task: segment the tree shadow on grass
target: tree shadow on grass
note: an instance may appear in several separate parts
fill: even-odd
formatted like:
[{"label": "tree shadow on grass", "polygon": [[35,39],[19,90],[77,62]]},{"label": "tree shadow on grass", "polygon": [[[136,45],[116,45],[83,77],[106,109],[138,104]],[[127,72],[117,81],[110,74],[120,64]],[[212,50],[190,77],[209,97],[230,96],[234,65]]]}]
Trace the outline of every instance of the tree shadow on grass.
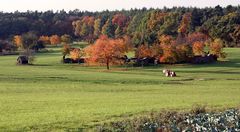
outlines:
[{"label": "tree shadow on grass", "polygon": [[54,65],[46,64],[30,64],[30,66],[52,66]]}]

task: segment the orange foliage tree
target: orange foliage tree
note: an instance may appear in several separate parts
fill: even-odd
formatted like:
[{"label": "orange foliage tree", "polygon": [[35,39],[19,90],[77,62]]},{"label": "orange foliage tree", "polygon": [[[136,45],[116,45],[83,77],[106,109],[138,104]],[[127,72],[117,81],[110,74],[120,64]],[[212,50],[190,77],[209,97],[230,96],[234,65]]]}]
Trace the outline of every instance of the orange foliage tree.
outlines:
[{"label": "orange foliage tree", "polygon": [[178,60],[177,56],[178,58],[178,56],[175,42],[172,36],[166,35],[161,35],[159,38],[160,46],[162,51],[161,52],[162,54],[157,58],[160,62],[164,63],[168,63],[172,64],[177,62]]},{"label": "orange foliage tree", "polygon": [[111,64],[115,64],[120,62],[122,57],[124,56],[127,51],[128,48],[126,48],[127,45],[125,40],[123,39],[111,39],[104,35],[103,35],[98,39],[97,39],[95,43],[85,48],[85,53],[88,58],[87,62],[88,61],[90,63],[95,63],[106,64],[108,71],[109,69],[109,65]]},{"label": "orange foliage tree", "polygon": [[204,48],[205,46],[203,42],[196,41],[195,43],[194,41],[192,48],[194,56],[195,55],[202,55],[200,56],[204,55]]},{"label": "orange foliage tree", "polygon": [[61,40],[61,38],[57,35],[52,35],[50,38],[50,42],[53,46],[54,45],[60,44]]},{"label": "orange foliage tree", "polygon": [[154,44],[151,48],[151,53],[152,55],[151,56],[157,59],[158,61],[159,59],[163,54],[163,50],[160,44]]},{"label": "orange foliage tree", "polygon": [[14,38],[14,43],[15,43],[17,47],[22,47],[22,42],[23,44],[22,37],[19,35],[15,35]]},{"label": "orange foliage tree", "polygon": [[173,41],[173,37],[168,35],[161,35],[160,37],[159,35],[159,39],[158,37],[160,44],[165,44],[170,45]]},{"label": "orange foliage tree", "polygon": [[163,51],[163,55],[161,56],[159,60],[160,60],[160,62],[164,63],[168,63],[172,64],[178,62],[176,48],[176,46],[172,44],[168,45],[164,44],[161,45]]},{"label": "orange foliage tree", "polygon": [[187,34],[188,32],[188,30],[190,26],[192,14],[190,13],[185,13],[182,18],[179,28],[178,27],[178,32],[183,35]]},{"label": "orange foliage tree", "polygon": [[135,57],[140,58],[148,57],[152,57],[152,51],[150,47],[146,45],[140,45],[137,49],[135,53]]}]

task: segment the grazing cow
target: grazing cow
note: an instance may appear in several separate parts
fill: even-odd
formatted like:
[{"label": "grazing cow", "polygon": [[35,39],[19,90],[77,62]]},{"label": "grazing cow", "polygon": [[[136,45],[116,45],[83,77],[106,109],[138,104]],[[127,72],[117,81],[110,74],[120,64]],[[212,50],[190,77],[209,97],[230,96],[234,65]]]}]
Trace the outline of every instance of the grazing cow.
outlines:
[{"label": "grazing cow", "polygon": [[175,72],[168,69],[163,69],[163,71],[162,71],[165,76],[168,77],[176,77],[176,73]]},{"label": "grazing cow", "polygon": [[173,71],[170,72],[170,77],[176,77],[176,73]]},{"label": "grazing cow", "polygon": [[170,72],[168,70],[165,74],[166,77],[169,77],[170,76]]},{"label": "grazing cow", "polygon": [[167,71],[168,72],[170,71],[167,69],[163,69],[162,73],[163,72],[164,75]]}]

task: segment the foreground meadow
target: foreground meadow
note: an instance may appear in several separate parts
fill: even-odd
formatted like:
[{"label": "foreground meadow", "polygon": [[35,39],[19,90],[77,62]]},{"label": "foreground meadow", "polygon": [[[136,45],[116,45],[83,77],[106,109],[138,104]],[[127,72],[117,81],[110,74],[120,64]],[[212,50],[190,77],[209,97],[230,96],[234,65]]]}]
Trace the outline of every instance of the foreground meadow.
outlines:
[{"label": "foreground meadow", "polygon": [[[162,65],[154,67],[135,68],[131,67],[114,67],[109,71],[102,67],[89,67],[78,65],[60,64],[61,55],[59,49],[48,53],[41,53],[36,55],[37,59],[34,65],[30,66],[16,66],[16,60],[17,56],[0,56],[0,131],[14,131],[33,130],[42,131],[51,130],[56,131],[61,130],[90,128],[98,124],[141,114],[148,111],[161,111],[161,109],[188,109],[197,104],[206,105],[211,108],[223,108],[236,107],[240,105],[240,49],[235,48],[233,49],[225,49],[228,55],[227,60],[213,64],[203,65]],[[167,78],[162,75],[162,68],[167,67],[177,72],[178,77],[174,78]]]}]

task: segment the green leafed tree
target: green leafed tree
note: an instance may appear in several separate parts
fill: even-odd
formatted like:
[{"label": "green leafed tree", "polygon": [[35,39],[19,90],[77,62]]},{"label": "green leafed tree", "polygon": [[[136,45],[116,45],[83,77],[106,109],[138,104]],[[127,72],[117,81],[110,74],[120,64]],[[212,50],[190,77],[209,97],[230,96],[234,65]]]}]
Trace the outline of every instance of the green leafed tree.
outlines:
[{"label": "green leafed tree", "polygon": [[111,38],[115,37],[114,36],[114,28],[110,19],[109,18],[103,26],[102,29],[102,34],[107,36]]},{"label": "green leafed tree", "polygon": [[99,18],[95,20],[94,23],[94,35],[97,39],[98,37],[101,33],[101,19]]}]

